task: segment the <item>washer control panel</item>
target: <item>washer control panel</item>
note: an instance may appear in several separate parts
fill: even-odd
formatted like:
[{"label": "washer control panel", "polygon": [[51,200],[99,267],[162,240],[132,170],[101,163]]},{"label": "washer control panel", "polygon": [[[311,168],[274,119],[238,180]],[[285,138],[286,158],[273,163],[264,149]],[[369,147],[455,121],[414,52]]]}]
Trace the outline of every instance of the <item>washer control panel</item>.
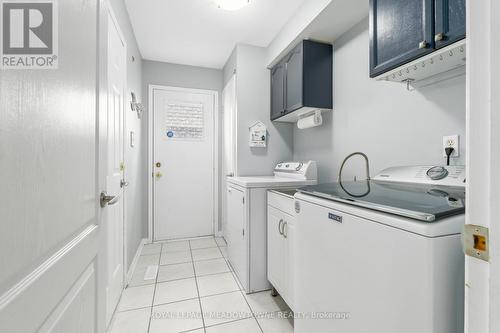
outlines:
[{"label": "washer control panel", "polygon": [[466,170],[465,166],[406,166],[404,167],[394,167],[386,169],[373,178],[374,180],[385,181],[403,182],[436,185],[460,187],[465,187],[466,183]]},{"label": "washer control panel", "polygon": [[300,179],[313,180],[317,180],[317,166],[315,161],[309,161],[307,162],[281,162],[277,164],[274,170],[275,176],[290,177]]}]

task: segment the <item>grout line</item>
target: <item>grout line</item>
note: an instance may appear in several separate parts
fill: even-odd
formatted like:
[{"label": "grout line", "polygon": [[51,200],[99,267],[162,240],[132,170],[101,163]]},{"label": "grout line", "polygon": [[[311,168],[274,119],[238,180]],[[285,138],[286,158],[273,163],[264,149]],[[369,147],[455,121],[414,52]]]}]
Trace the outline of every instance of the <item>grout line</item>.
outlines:
[{"label": "grout line", "polygon": [[204,319],[203,309],[202,307],[200,295],[198,283],[196,275],[196,269],[194,263],[192,251],[191,247],[191,243],[189,242],[190,251],[192,262],[193,269],[195,276],[195,282],[197,291],[199,307],[200,309],[203,327],[203,331],[206,333],[205,318]]},{"label": "grout line", "polygon": [[221,326],[226,324],[238,322],[251,319],[255,319],[251,316],[249,317],[243,318],[231,320],[224,322],[211,325],[207,326],[207,328],[211,328]]},{"label": "grout line", "polygon": [[[161,258],[161,252],[160,250],[160,255],[158,261],[158,268],[155,281],[154,288],[153,296],[152,301],[149,321],[148,328],[147,332],[149,333],[150,331],[151,323],[152,319],[152,315],[154,307],[154,303],[157,285],[158,276],[159,274],[159,270]],[[161,251],[163,248],[163,244],[161,244]]]},{"label": "grout line", "polygon": [[[235,274],[234,270],[231,270],[231,275],[232,273],[233,278],[237,284],[239,288],[239,291],[244,299],[252,314],[252,317],[256,322],[258,326],[262,333],[264,333],[264,332],[256,316],[254,311],[250,305],[245,295],[245,293],[241,288],[241,286]],[[222,251],[219,246],[219,250],[221,253],[222,255]]]}]

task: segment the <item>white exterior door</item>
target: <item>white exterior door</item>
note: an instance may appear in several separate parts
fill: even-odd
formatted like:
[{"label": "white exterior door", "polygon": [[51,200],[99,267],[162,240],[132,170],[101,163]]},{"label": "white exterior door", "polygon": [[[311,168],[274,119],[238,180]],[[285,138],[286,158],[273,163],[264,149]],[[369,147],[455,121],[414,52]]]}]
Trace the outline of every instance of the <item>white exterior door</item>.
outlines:
[{"label": "white exterior door", "polygon": [[215,110],[217,98],[217,92],[179,88],[154,87],[152,91],[153,105],[153,147],[153,168],[154,178],[153,182],[154,240],[162,240],[210,235],[214,234],[215,179],[214,146]]},{"label": "white exterior door", "polygon": [[100,224],[98,156],[97,106],[97,26],[99,1],[77,0],[57,1],[59,55],[59,68],[55,70],[0,70],[0,265],[0,332],[18,333],[45,332],[97,332],[97,308],[105,294],[99,282],[98,252],[101,229]]},{"label": "white exterior door", "polygon": [[124,145],[124,98],[126,71],[126,48],[116,23],[110,14],[108,21],[108,47],[107,80],[108,84],[107,97],[107,162],[106,191],[107,195],[115,197],[106,210],[104,220],[107,238],[106,246],[107,250],[107,267],[106,302],[107,306],[106,315],[106,323],[108,324],[117,305],[124,286],[125,269],[124,264],[124,209],[123,190],[121,184],[123,177]]}]

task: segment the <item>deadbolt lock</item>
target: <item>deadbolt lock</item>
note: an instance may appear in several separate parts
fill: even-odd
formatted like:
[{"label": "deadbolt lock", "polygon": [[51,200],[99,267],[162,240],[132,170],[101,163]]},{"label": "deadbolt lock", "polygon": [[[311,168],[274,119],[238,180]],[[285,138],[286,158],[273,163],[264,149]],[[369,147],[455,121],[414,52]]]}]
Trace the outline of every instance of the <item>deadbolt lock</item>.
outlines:
[{"label": "deadbolt lock", "polygon": [[160,168],[161,167],[161,163],[159,162],[157,162],[156,165],[157,168]]}]

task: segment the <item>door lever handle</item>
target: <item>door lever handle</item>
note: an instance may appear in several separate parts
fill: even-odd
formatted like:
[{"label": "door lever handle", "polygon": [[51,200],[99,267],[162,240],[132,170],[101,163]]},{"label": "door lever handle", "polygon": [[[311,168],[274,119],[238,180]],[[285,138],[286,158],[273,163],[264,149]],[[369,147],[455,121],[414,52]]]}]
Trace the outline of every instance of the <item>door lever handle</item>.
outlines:
[{"label": "door lever handle", "polygon": [[116,204],[119,200],[120,197],[118,196],[110,196],[104,191],[102,191],[100,197],[100,204],[101,208],[104,208],[109,205],[109,206],[112,205]]}]

